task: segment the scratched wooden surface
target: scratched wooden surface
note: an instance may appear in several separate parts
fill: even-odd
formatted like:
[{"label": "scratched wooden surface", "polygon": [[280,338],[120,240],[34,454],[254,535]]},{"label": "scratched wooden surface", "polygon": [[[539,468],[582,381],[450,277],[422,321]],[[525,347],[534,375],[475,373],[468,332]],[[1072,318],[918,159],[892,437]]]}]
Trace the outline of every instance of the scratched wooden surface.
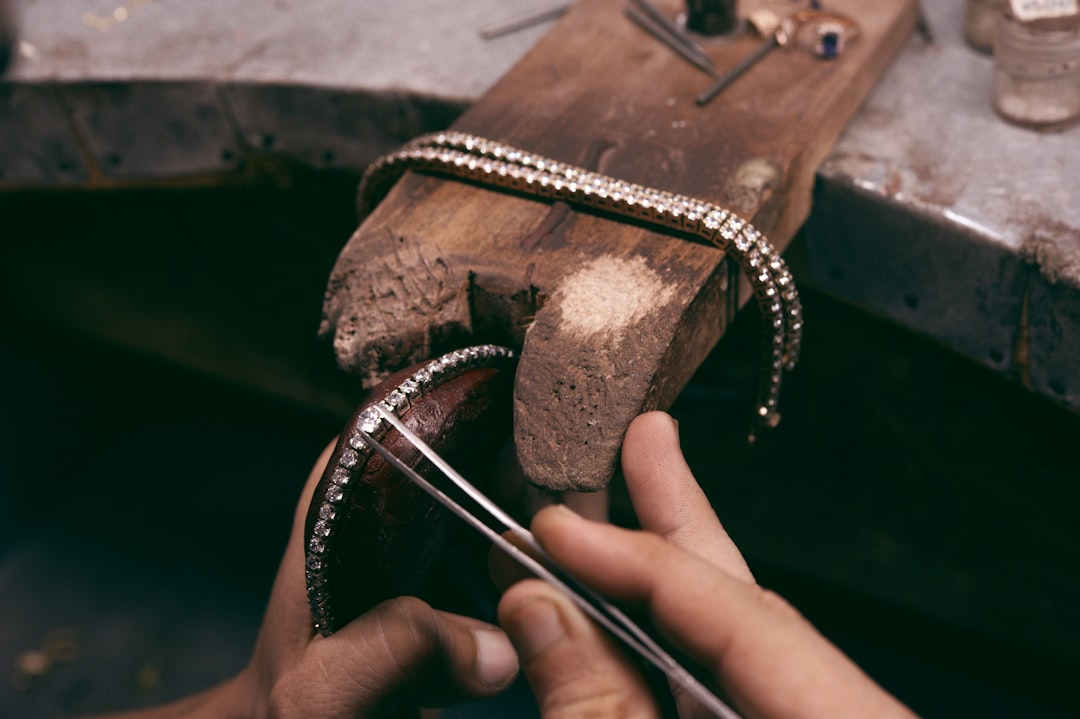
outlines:
[{"label": "scratched wooden surface", "polygon": [[[516,388],[515,436],[519,458],[530,479],[551,488],[597,489],[609,480],[626,425],[642,410],[668,407],[724,330],[728,310],[726,266],[720,251],[625,224],[449,181],[408,175],[354,236],[340,257],[329,286],[322,332],[332,334],[339,363],[373,381],[387,371],[473,337],[524,344]],[[710,78],[679,59],[624,17],[620,0],[586,0],[579,3],[526,57],[455,123],[454,128],[500,140],[627,180],[717,202],[751,219],[782,249],[808,215],[814,171],[913,26],[917,5],[907,0],[868,5],[850,0],[832,5],[858,19],[862,35],[837,62],[819,61],[801,44],[772,54],[710,105],[698,108],[693,100]],[[718,67],[730,67],[758,42],[749,36],[732,43],[707,46]],[[679,4],[668,1],[661,6],[673,17]]]}]

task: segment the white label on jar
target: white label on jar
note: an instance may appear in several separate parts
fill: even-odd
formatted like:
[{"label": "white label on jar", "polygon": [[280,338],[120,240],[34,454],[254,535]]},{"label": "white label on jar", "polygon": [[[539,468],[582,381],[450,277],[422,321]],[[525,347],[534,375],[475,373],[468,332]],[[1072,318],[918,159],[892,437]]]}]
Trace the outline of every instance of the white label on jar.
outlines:
[{"label": "white label on jar", "polygon": [[1078,14],[1079,10],[1077,0],[1011,0],[1012,9],[1017,18],[1022,21],[1028,21],[1045,18],[1054,18]]}]

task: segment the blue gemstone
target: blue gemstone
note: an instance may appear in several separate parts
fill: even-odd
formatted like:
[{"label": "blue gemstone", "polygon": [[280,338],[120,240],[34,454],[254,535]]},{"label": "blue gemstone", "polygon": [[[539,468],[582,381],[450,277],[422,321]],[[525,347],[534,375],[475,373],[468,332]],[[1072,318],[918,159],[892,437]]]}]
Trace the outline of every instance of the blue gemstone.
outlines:
[{"label": "blue gemstone", "polygon": [[822,56],[827,59],[835,59],[839,53],[839,46],[840,38],[838,33],[830,31],[824,33],[821,37],[821,46]]}]

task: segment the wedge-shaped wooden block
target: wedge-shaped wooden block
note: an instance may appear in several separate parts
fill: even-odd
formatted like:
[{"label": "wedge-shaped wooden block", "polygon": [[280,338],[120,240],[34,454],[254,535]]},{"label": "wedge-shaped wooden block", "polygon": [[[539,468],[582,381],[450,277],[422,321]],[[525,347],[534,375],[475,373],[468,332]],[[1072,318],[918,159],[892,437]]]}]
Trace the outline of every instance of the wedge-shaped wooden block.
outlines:
[{"label": "wedge-shaped wooden block", "polygon": [[[519,459],[530,480],[553,489],[598,489],[610,479],[627,424],[641,411],[668,407],[721,335],[736,303],[735,283],[721,250],[620,220],[454,180],[407,174],[361,226],[339,257],[328,287],[322,332],[333,336],[338,362],[373,383],[392,370],[470,341],[509,342],[523,347],[515,388],[514,435]],[[829,4],[858,22],[859,34],[836,60],[817,59],[811,51],[816,27],[806,24],[791,47],[774,51],[709,105],[698,108],[693,99],[711,80],[624,18],[622,0],[583,0],[506,76],[455,124],[455,129],[487,137],[624,180],[717,203],[749,219],[780,248],[785,247],[808,214],[814,170],[916,22],[915,0],[899,0],[870,4],[847,0]],[[732,43],[705,45],[719,68],[732,66],[759,42],[749,36]],[[662,6],[673,17],[678,5],[670,1]]]}]

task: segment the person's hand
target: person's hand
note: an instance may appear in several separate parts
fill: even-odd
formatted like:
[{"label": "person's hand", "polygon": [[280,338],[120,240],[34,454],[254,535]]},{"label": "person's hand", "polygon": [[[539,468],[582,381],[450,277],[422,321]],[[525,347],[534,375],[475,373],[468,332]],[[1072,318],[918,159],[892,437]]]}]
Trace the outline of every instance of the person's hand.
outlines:
[{"label": "person's hand", "polygon": [[519,670],[516,653],[501,629],[481,621],[436,610],[415,597],[400,597],[382,603],[328,637],[317,636],[313,628],[305,587],[303,535],[307,505],[330,454],[330,447],[322,454],[306,484],[294,518],[292,530],[274,585],[252,660],[237,677],[209,691],[178,703],[129,715],[128,719],[164,719],[168,717],[271,717],[278,719],[317,717],[321,719],[417,715],[416,706],[443,706],[470,698],[496,695],[510,684]]},{"label": "person's hand", "polygon": [[330,453],[327,448],[311,475],[295,516],[291,536],[277,576],[249,671],[255,684],[256,716],[291,717],[367,717],[420,706],[441,706],[472,698],[497,694],[511,683],[518,670],[517,658],[505,634],[498,627],[470,618],[435,610],[417,598],[401,597],[382,603],[328,637],[317,636],[313,629],[304,580],[303,528],[307,506]]},{"label": "person's hand", "polygon": [[[627,487],[643,531],[632,531],[584,519],[562,506],[544,509],[534,518],[531,530],[560,565],[611,599],[646,608],[660,631],[705,668],[746,716],[773,719],[812,717],[911,717],[911,713],[877,685],[776,594],[757,586],[739,551],[727,535],[682,457],[675,422],[660,412],[637,417],[626,435],[622,460]],[[498,618],[519,652],[522,668],[534,691],[544,719],[567,717],[660,717],[658,704],[634,663],[556,589],[531,578],[513,585],[501,599]],[[675,693],[681,716],[708,716],[688,697]]]}]

